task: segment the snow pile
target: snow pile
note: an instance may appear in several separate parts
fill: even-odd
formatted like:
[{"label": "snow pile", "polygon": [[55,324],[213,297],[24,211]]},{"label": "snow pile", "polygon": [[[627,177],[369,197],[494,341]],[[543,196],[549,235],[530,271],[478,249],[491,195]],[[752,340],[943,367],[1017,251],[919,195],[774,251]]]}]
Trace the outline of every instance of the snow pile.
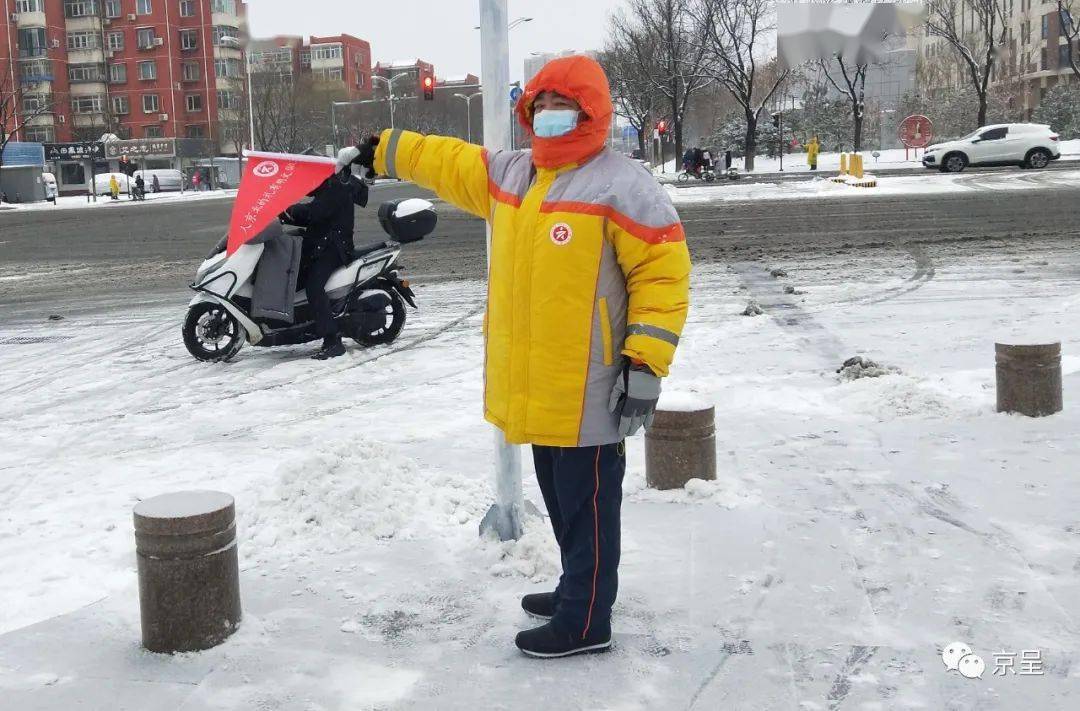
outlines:
[{"label": "snow pile", "polygon": [[851,381],[863,378],[873,378],[900,372],[898,368],[887,366],[882,366],[871,360],[860,356],[856,356],[845,361],[841,368],[836,371],[842,381]]},{"label": "snow pile", "polygon": [[756,301],[752,300],[747,303],[747,305],[741,314],[744,316],[755,316],[762,315],[764,312],[760,305]]},{"label": "snow pile", "polygon": [[897,373],[892,378],[861,379],[842,390],[839,396],[841,405],[850,411],[862,412],[882,422],[905,418],[939,419],[946,418],[951,419],[978,416],[986,412],[992,412],[992,404],[985,393],[959,391],[912,376]]},{"label": "snow pile", "polygon": [[446,532],[448,528],[475,526],[492,498],[488,486],[480,481],[423,470],[416,462],[383,443],[359,441],[300,456],[278,465],[272,486],[249,494],[253,500],[241,508],[242,556],[263,558],[271,549],[294,542],[332,552],[359,540],[386,539],[407,539]]},{"label": "snow pile", "polygon": [[628,502],[670,503],[682,504],[711,505],[729,509],[760,505],[762,501],[759,490],[740,487],[730,480],[714,480],[690,479],[682,489],[660,490],[649,488],[643,469],[628,470],[624,483],[624,500]]},{"label": "snow pile", "polygon": [[657,409],[665,411],[686,412],[695,412],[708,409],[711,405],[706,399],[695,393],[683,391],[663,391],[658,402]]},{"label": "snow pile", "polygon": [[501,542],[492,534],[483,538],[478,553],[481,563],[491,575],[498,577],[523,577],[537,583],[559,578],[561,570],[561,560],[559,551],[549,524],[546,518],[531,516],[524,520],[524,532],[520,540]]}]

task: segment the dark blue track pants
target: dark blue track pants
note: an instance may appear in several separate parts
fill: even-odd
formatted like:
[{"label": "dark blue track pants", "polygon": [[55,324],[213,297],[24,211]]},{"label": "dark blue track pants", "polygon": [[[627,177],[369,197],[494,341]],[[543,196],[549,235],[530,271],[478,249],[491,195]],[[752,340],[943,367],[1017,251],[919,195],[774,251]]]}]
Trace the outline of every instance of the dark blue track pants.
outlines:
[{"label": "dark blue track pants", "polygon": [[553,622],[555,626],[582,639],[607,638],[610,634],[610,614],[617,595],[620,549],[620,518],[625,460],[624,444],[620,443],[589,447],[561,447],[533,446],[533,455],[538,481],[561,553],[563,571],[556,592]]}]

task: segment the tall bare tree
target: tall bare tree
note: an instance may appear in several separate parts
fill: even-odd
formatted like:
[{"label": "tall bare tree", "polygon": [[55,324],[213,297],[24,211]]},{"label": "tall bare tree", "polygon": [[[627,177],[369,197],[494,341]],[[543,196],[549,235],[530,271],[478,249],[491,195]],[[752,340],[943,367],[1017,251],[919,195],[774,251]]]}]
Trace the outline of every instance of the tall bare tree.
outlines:
[{"label": "tall bare tree", "polygon": [[55,94],[38,94],[26,90],[20,79],[18,66],[10,66],[5,62],[0,62],[0,168],[3,162],[2,153],[8,143],[16,139],[22,130],[38,117],[52,112],[55,101]]},{"label": "tall bare tree", "polygon": [[703,69],[707,49],[699,40],[701,30],[691,12],[691,0],[628,0],[627,7],[611,16],[609,32],[609,44],[627,49],[627,58],[635,64],[635,72],[648,79],[670,121],[677,156],[682,154],[684,117],[691,97],[711,81]]},{"label": "tall bare tree", "polygon": [[[330,102],[345,98],[344,88],[316,81],[309,77],[271,71],[253,73],[251,90],[254,114],[255,144],[262,150],[295,153],[311,148],[321,148],[331,136]],[[236,113],[245,116],[246,106]]]},{"label": "tall bare tree", "polygon": [[858,153],[862,148],[863,130],[865,114],[865,88],[866,76],[869,64],[865,62],[859,63],[848,60],[840,53],[831,60],[818,60],[816,64],[822,74],[833,87],[843,95],[850,106],[853,132],[852,137],[853,150]]},{"label": "tall bare tree", "polygon": [[978,108],[975,128],[986,124],[991,79],[999,54],[1007,48],[1008,40],[1007,11],[1007,0],[927,0],[927,24],[930,35],[939,37],[951,47],[959,57],[969,81],[978,99]]},{"label": "tall bare tree", "polygon": [[775,6],[771,0],[697,0],[693,8],[693,13],[702,32],[702,47],[708,51],[705,68],[713,78],[727,88],[741,108],[746,123],[745,142],[745,165],[747,170],[753,170],[757,146],[757,133],[760,116],[765,106],[788,75],[788,70],[780,68],[765,56],[768,48],[767,39],[774,26]]},{"label": "tall bare tree", "polygon": [[1080,80],[1080,57],[1076,56],[1080,53],[1080,20],[1077,16],[1080,11],[1080,0],[1057,0],[1057,8],[1059,20],[1060,36],[1065,38],[1069,47],[1067,54],[1071,68],[1075,76]]},{"label": "tall bare tree", "polygon": [[[647,155],[647,133],[651,130],[652,122],[660,108],[660,97],[650,77],[635,59],[635,46],[616,43],[614,33],[608,39],[599,59],[609,79],[615,114],[625,119],[638,132],[638,147],[643,157]],[[634,30],[634,37],[622,37],[637,42],[648,42],[648,36],[639,30]]]}]

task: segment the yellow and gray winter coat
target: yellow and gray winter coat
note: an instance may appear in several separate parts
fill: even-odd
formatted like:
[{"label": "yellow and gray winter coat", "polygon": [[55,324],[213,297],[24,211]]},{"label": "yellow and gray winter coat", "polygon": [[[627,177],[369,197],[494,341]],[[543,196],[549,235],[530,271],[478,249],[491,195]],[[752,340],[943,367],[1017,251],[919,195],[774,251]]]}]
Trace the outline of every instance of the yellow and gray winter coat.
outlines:
[{"label": "yellow and gray winter coat", "polygon": [[686,318],[690,264],[682,226],[666,193],[642,166],[605,148],[582,164],[551,169],[534,167],[529,151],[486,152],[482,147],[456,139],[389,129],[381,135],[374,166],[380,173],[413,181],[452,204],[491,223],[492,235],[485,335],[485,417],[503,431],[510,442],[558,446],[592,446],[620,441],[616,419],[608,410],[609,396],[626,357],[646,364],[659,376],[666,376]]}]

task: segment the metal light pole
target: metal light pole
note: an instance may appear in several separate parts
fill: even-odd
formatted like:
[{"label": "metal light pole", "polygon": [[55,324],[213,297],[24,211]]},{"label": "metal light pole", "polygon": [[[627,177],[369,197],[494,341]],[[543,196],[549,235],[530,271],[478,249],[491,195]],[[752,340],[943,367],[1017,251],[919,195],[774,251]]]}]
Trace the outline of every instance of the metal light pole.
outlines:
[{"label": "metal light pole", "polygon": [[[482,84],[494,89],[483,93],[484,127],[484,146],[491,152],[510,148],[509,133],[510,106],[502,89],[510,84],[508,33],[507,0],[479,0],[481,43]],[[495,501],[481,522],[480,528],[481,536],[493,530],[502,541],[520,538],[523,533],[524,500],[522,491],[520,447],[510,444],[500,430],[493,429],[496,462]],[[487,253],[489,266],[491,251],[491,224],[487,228]]]},{"label": "metal light pole", "polygon": [[388,97],[390,108],[390,128],[394,129],[394,102],[395,98],[393,91],[393,84],[400,79],[412,76],[408,73],[404,72],[393,76],[389,79],[379,76],[372,76],[372,82],[381,81],[386,84],[388,92]]},{"label": "metal light pole", "polygon": [[479,96],[482,96],[483,92],[482,91],[468,95],[457,93],[454,94],[455,97],[462,99],[466,102],[467,108],[467,130],[468,142],[472,144],[471,125],[471,100]]}]

